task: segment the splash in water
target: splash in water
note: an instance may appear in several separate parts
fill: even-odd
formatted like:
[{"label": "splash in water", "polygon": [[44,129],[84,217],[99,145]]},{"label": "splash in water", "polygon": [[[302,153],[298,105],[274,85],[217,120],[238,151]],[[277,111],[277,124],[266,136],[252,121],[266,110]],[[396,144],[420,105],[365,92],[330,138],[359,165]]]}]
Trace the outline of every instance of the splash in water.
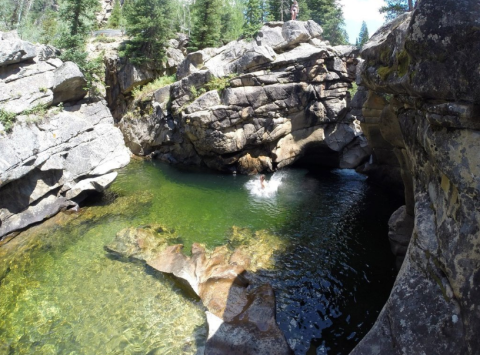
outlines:
[{"label": "splash in water", "polygon": [[282,183],[283,176],[284,174],[276,172],[271,176],[270,180],[264,180],[262,185],[261,179],[257,176],[246,183],[245,186],[251,195],[257,197],[270,198],[276,195],[279,187]]}]

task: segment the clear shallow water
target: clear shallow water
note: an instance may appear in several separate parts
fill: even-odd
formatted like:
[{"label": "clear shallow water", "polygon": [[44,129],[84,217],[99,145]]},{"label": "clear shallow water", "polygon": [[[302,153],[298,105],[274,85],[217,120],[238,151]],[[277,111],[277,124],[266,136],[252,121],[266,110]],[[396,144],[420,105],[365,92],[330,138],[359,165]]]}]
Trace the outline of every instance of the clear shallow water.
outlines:
[{"label": "clear shallow water", "polygon": [[381,191],[368,185],[364,177],[353,172],[340,170],[309,173],[305,170],[293,169],[282,171],[277,193],[270,196],[252,194],[252,177],[225,175],[191,169],[179,169],[159,163],[134,162],[122,171],[111,189],[118,198],[112,203],[88,207],[78,214],[61,214],[43,225],[32,229],[0,248],[0,354],[194,354],[201,345],[205,332],[203,309],[198,300],[180,289],[173,280],[137,264],[121,262],[108,257],[103,248],[121,228],[156,222],[174,229],[188,250],[192,242],[203,242],[210,248],[225,243],[233,225],[254,230],[267,229],[283,238],[288,244],[287,252],[277,256],[277,268],[272,271],[260,271],[261,275],[275,286],[277,298],[277,321],[297,354],[346,354],[369,329],[388,296],[393,280],[393,260],[388,247],[386,221],[397,205]]}]

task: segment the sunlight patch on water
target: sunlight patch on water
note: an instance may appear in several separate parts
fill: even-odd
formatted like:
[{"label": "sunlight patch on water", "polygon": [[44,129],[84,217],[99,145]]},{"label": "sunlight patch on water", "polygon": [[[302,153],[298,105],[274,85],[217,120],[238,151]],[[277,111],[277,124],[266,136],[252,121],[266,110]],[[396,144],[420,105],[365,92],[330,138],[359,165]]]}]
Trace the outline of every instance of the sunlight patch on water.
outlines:
[{"label": "sunlight patch on water", "polygon": [[[203,308],[199,300],[187,295],[176,286],[175,282],[159,273],[148,270],[144,264],[123,262],[108,257],[103,248],[106,242],[111,240],[117,229],[129,224],[122,216],[123,211],[117,203],[108,214],[105,207],[89,207],[64,225],[65,214],[60,214],[48,223],[50,227],[40,233],[16,237],[13,242],[17,243],[17,254],[14,258],[4,257],[7,267],[0,276],[0,354],[147,354],[194,354],[203,344],[206,332]],[[140,206],[130,199],[130,206],[133,210]],[[58,224],[63,228],[56,228],[55,218]],[[92,220],[98,224],[90,225]]]}]

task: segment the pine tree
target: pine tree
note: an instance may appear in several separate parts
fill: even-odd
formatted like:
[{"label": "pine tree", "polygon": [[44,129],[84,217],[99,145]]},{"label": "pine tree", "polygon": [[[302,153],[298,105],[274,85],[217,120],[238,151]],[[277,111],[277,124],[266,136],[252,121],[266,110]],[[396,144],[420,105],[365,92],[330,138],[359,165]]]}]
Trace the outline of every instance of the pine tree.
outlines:
[{"label": "pine tree", "polygon": [[324,31],[323,36],[324,39],[329,40],[332,45],[348,44],[348,36],[344,27],[345,23],[344,20],[342,7],[337,0],[306,0],[311,13],[311,17],[313,20],[321,25]]},{"label": "pine tree", "polygon": [[370,38],[367,26],[365,21],[363,21],[362,24],[360,31],[359,36],[356,43],[357,47],[362,47],[369,39]]},{"label": "pine tree", "polygon": [[64,0],[61,5],[58,18],[62,21],[61,31],[58,43],[59,48],[64,49],[64,53],[73,52],[83,50],[86,39],[96,24],[95,12],[98,8],[99,4],[97,0]]},{"label": "pine tree", "polygon": [[61,21],[59,38],[56,44],[62,50],[61,59],[64,61],[72,61],[77,64],[84,74],[87,81],[87,86],[91,96],[96,95],[94,83],[100,75],[102,68],[100,59],[91,61],[87,60],[87,54],[85,51],[85,43],[88,36],[94,28],[96,24],[95,12],[98,10],[99,4],[97,0],[63,0],[58,17]]},{"label": "pine tree", "polygon": [[126,22],[126,33],[130,38],[121,54],[129,59],[133,64],[140,65],[148,65],[151,69],[160,68],[166,57],[166,52],[167,42],[172,36],[171,4],[169,0],[128,0],[124,6],[124,14]]},{"label": "pine tree", "polygon": [[228,0],[224,0],[222,16],[221,17],[221,40],[224,44],[237,39],[240,37],[243,31],[244,13],[244,9],[243,2],[240,0],[232,1]]},{"label": "pine tree", "polygon": [[262,1],[260,0],[247,0],[245,11],[245,20],[243,28],[243,33],[246,38],[252,38],[256,33],[261,28],[263,24],[263,20]]},{"label": "pine tree", "polygon": [[109,17],[107,26],[110,28],[115,28],[115,29],[120,27],[122,20],[122,9],[119,0],[115,0],[113,8],[110,17]]},{"label": "pine tree", "polygon": [[189,50],[197,50],[209,47],[217,47],[220,43],[221,34],[220,31],[221,27],[222,5],[221,0],[197,0],[194,6],[194,23],[190,43]]},{"label": "pine tree", "polygon": [[288,0],[267,0],[266,4],[266,8],[268,13],[267,18],[268,21],[282,21],[290,19],[289,10],[290,6]]},{"label": "pine tree", "polygon": [[392,20],[398,16],[408,11],[412,11],[415,4],[415,0],[384,0],[386,5],[380,8],[380,13],[385,13],[385,21],[387,22]]},{"label": "pine tree", "polygon": [[304,21],[310,20],[311,18],[311,11],[306,1],[302,0],[299,1],[297,0],[299,5],[299,12],[297,18],[297,20]]}]

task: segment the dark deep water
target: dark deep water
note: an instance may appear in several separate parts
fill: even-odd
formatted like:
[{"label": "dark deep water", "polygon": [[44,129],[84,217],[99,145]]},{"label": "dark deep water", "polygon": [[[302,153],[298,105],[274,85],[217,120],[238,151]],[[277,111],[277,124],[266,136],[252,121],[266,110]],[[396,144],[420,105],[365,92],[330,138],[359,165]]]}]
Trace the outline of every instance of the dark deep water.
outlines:
[{"label": "dark deep water", "polygon": [[188,250],[192,242],[202,242],[211,248],[225,243],[232,225],[255,230],[267,229],[288,244],[287,251],[276,256],[276,269],[260,271],[261,276],[273,284],[277,298],[277,321],[296,354],[347,354],[371,327],[387,298],[394,281],[394,259],[389,250],[387,220],[399,204],[383,191],[367,182],[365,177],[349,170],[309,171],[302,169],[286,169],[275,174],[273,179],[282,179],[277,192],[269,197],[252,195],[247,182],[258,177],[224,175],[195,169],[181,169],[158,163],[134,162],[123,170],[110,190],[117,198],[111,203],[99,203],[83,209],[80,214],[61,214],[51,221],[30,230],[0,248],[0,354],[194,354],[202,345],[206,330],[203,309],[197,300],[184,293],[171,278],[150,272],[140,265],[120,262],[107,257],[103,248],[121,228],[156,222],[174,229]]}]

